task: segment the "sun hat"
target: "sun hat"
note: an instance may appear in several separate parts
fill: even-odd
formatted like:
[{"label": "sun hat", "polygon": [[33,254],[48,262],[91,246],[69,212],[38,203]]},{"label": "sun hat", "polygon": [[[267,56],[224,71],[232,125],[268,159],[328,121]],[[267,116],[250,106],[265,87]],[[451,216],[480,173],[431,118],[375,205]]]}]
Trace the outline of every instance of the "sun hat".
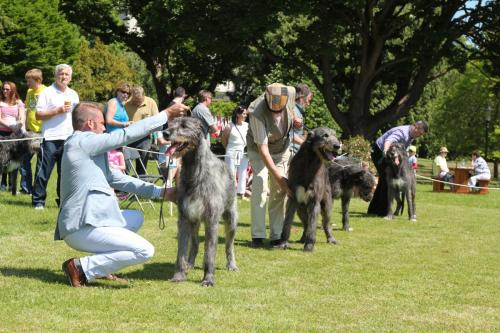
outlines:
[{"label": "sun hat", "polygon": [[444,152],[448,153],[448,152],[447,148],[443,146],[444,147],[441,147],[439,151],[440,153]]},{"label": "sun hat", "polygon": [[265,97],[268,106],[271,111],[276,112],[281,112],[285,107],[288,101],[288,88],[284,85],[280,83],[274,83],[266,86]]},{"label": "sun hat", "polygon": [[416,153],[416,146],[412,145],[408,147],[408,151],[410,151]]}]

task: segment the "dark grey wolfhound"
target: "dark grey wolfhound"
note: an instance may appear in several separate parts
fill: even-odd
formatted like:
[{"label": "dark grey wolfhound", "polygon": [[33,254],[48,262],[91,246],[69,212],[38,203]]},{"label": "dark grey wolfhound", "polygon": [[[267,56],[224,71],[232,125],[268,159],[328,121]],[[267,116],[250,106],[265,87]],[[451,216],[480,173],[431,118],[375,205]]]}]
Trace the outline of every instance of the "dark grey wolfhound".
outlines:
[{"label": "dark grey wolfhound", "polygon": [[203,286],[214,286],[216,248],[218,243],[218,222],[223,217],[225,225],[225,246],[228,270],[237,271],[234,250],[234,242],[237,224],[236,193],[235,182],[225,163],[216,157],[211,151],[203,131],[201,122],[197,119],[185,117],[180,117],[171,122],[165,134],[172,143],[166,153],[169,156],[182,157],[182,167],[180,177],[180,182],[177,187],[178,223],[178,250],[176,266],[176,272],[172,278],[173,282],[185,281],[187,270],[194,267],[199,245],[199,229],[202,221],[205,225],[205,245]]},{"label": "dark grey wolfhound", "polygon": [[[342,222],[344,231],[350,231],[349,218],[349,207],[350,201],[353,196],[355,191],[361,199],[367,202],[371,201],[376,183],[375,178],[369,171],[364,169],[357,160],[349,158],[343,159],[336,159],[334,163],[328,168],[329,174],[329,178],[332,189],[332,199],[341,199],[342,213]],[[324,209],[331,209],[332,203],[327,203]]]},{"label": "dark grey wolfhound", "polygon": [[337,138],[334,130],[323,127],[319,127],[308,133],[307,139],[301,146],[298,152],[291,160],[288,177],[288,184],[293,193],[292,197],[288,199],[280,247],[287,248],[293,220],[296,210],[304,226],[305,233],[304,246],[304,251],[313,251],[316,240],[316,231],[317,219],[320,212],[322,213],[323,228],[325,232],[328,243],[337,243],[332,233],[330,223],[330,210],[326,210],[322,209],[326,202],[326,198],[331,197],[331,188],[328,176],[328,171],[327,167],[335,158],[340,147],[340,143]]},{"label": "dark grey wolfhound", "polygon": [[[385,219],[393,220],[393,215],[401,215],[403,211],[405,196],[407,203],[409,220],[415,222],[416,218],[415,196],[416,194],[416,182],[415,175],[408,161],[408,155],[403,146],[397,143],[392,143],[386,154],[385,161],[385,168],[384,168],[387,184],[388,206],[388,212]],[[396,209],[393,214],[392,203],[395,199],[397,203]]]},{"label": "dark grey wolfhound", "polygon": [[[20,165],[24,155],[29,152],[33,154],[39,151],[41,140],[33,138],[40,136],[39,135],[31,132],[23,132],[18,129],[9,136],[0,138],[0,173],[7,172],[11,174],[11,185],[12,183],[11,191],[13,195],[17,195],[17,176]],[[20,141],[9,141],[11,140],[22,140]]]}]

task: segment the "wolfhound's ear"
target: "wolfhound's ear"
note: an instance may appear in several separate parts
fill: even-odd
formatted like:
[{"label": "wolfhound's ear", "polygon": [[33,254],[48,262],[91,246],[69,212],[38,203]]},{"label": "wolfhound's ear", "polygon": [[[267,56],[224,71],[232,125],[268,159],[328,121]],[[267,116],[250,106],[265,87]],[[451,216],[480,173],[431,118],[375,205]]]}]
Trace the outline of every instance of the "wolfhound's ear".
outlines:
[{"label": "wolfhound's ear", "polygon": [[312,138],[313,138],[315,134],[314,129],[312,130],[310,130],[307,135],[307,139],[306,142],[310,144],[311,142],[312,144]]}]

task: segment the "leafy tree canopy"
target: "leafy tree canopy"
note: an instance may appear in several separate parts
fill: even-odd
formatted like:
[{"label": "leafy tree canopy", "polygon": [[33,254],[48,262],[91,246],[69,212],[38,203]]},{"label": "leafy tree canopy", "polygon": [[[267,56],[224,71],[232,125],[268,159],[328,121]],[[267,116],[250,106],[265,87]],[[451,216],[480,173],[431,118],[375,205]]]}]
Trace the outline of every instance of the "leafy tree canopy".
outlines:
[{"label": "leafy tree canopy", "polygon": [[10,80],[21,86],[21,91],[24,86],[24,76],[26,71],[32,68],[40,68],[43,72],[46,81],[52,80],[55,65],[62,63],[73,64],[77,58],[80,44],[80,37],[76,27],[68,23],[62,14],[58,12],[58,0],[31,1],[21,0],[16,1],[0,0],[0,77],[4,80]]}]

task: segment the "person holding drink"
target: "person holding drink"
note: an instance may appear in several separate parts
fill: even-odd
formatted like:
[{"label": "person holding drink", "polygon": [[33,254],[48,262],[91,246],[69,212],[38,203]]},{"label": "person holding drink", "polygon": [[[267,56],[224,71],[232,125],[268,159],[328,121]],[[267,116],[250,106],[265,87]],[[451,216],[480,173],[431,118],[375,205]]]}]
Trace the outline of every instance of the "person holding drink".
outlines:
[{"label": "person holding drink", "polygon": [[36,119],[42,120],[42,133],[43,139],[36,168],[38,171],[35,180],[32,199],[32,204],[35,209],[44,209],[47,195],[46,190],[54,165],[57,165],[58,176],[57,181],[57,197],[56,202],[59,206],[60,188],[60,181],[61,159],[65,140],[73,133],[72,119],[71,115],[72,111],[79,102],[79,96],[74,90],[68,87],[72,77],[72,67],[66,64],[58,64],[55,69],[55,82],[40,93],[36,107]]}]

